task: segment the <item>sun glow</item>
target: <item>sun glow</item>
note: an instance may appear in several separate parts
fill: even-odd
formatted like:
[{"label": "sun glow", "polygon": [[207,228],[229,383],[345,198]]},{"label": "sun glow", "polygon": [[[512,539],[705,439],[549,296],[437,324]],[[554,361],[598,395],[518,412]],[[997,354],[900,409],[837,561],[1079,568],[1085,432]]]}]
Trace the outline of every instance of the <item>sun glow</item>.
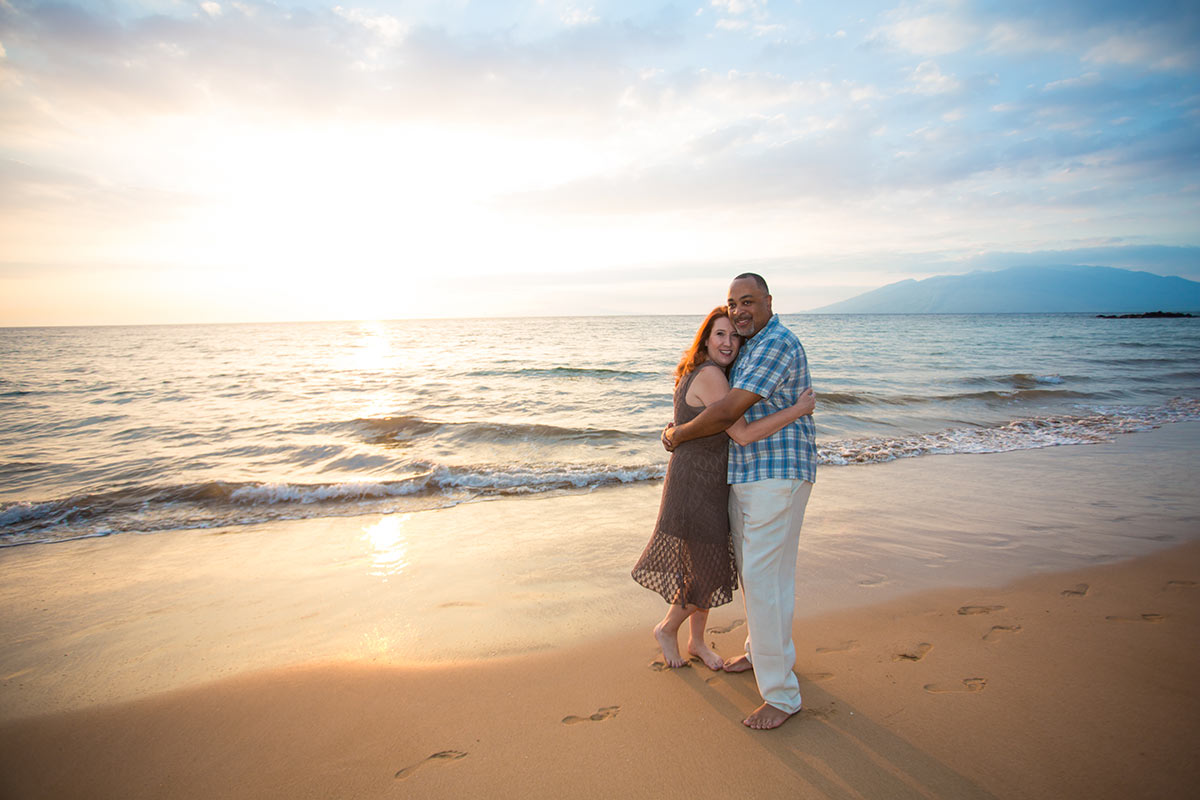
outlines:
[{"label": "sun glow", "polygon": [[[720,14],[634,3],[565,14],[559,4],[391,3],[371,10],[326,3],[74,3],[69,7],[0,1],[5,10],[0,78],[0,324],[71,324],[688,312],[735,271],[754,265],[805,284],[803,307],[814,308],[886,281],[952,268],[979,254],[1056,253],[1132,243],[1190,248],[1196,245],[1197,177],[1184,155],[1195,138],[1195,49],[1167,10],[1108,4],[1063,38],[1062,20],[1019,5],[983,15],[961,3],[936,20],[919,7],[865,10],[853,26],[839,10],[788,4],[723,4]],[[802,40],[804,58],[762,58],[794,51]],[[1117,47],[1108,30],[1128,30]]]},{"label": "sun glow", "polygon": [[403,527],[409,518],[410,514],[395,514],[382,517],[379,521],[365,528],[362,539],[368,546],[371,566],[369,574],[385,579],[401,575],[409,565],[408,554],[409,541]]}]

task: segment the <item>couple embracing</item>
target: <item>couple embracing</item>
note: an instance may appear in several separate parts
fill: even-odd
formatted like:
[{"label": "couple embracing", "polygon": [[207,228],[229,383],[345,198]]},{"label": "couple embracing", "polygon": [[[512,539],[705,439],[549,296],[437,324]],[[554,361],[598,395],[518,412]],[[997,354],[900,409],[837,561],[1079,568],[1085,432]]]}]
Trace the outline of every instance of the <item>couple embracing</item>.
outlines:
[{"label": "couple embracing", "polygon": [[[817,457],[812,411],[815,405],[806,358],[799,340],[773,313],[767,284],[761,276],[748,272],[733,279],[726,307],[712,310],[676,369],[673,424],[663,431],[663,447],[672,452],[655,530],[632,574],[637,582],[663,595],[670,605],[666,616],[653,630],[669,667],[683,666],[676,635],[685,620],[689,621],[689,653],[700,658],[710,669],[737,672],[753,669],[763,703],[742,722],[751,729],[775,729],[800,710],[801,702],[792,637],[796,567],[800,529],[815,476]],[[749,628],[744,654],[725,661],[705,644],[704,635],[709,609],[730,602],[740,576]]]}]

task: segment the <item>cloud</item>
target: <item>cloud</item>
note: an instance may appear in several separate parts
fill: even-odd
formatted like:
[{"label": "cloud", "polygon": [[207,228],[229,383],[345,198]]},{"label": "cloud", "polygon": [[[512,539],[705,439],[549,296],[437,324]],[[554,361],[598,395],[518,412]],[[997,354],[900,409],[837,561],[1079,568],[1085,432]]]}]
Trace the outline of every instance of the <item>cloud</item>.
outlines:
[{"label": "cloud", "polygon": [[1090,72],[1077,77],[1061,79],[1047,83],[1043,86],[1043,91],[1048,92],[1057,91],[1063,89],[1071,89],[1081,87],[1095,86],[1101,83],[1101,75],[1097,72]]},{"label": "cloud", "polygon": [[[692,204],[693,184],[736,187],[732,200],[780,197],[790,183],[801,198],[815,173],[837,190],[867,192],[908,179],[931,186],[1000,168],[1025,174],[1052,170],[1063,159],[1133,146],[1137,143],[1096,134],[1092,110],[1101,105],[1134,109],[1140,93],[1158,104],[1172,89],[1144,85],[1114,87],[1097,69],[1041,83],[1041,94],[996,96],[995,79],[985,73],[961,77],[930,57],[897,70],[891,81],[884,70],[899,63],[885,60],[867,82],[797,79],[782,73],[731,71],[719,73],[692,64],[662,70],[686,45],[684,16],[636,22],[588,17],[587,23],[521,41],[501,29],[467,37],[415,19],[339,6],[327,11],[291,11],[271,3],[223,4],[219,14],[200,13],[188,19],[144,17],[122,23],[71,5],[35,7],[5,19],[14,39],[42,56],[19,64],[21,84],[30,89],[21,108],[9,97],[10,112],[0,117],[9,132],[30,120],[34,97],[55,113],[185,113],[200,106],[236,108],[238,113],[507,125],[550,133],[582,133],[616,152],[651,127],[685,149],[677,156],[632,151],[623,167],[601,179],[573,179],[563,187],[592,183],[590,192],[575,193],[568,207],[585,207],[578,194],[605,197],[596,187],[630,182],[641,192],[661,180],[664,191],[648,195]],[[1014,39],[1028,39],[1039,29],[1018,3],[1017,18],[1001,21],[965,6],[895,12],[872,34],[909,53],[945,55],[960,65],[964,43],[983,41],[986,31],[1010,30]],[[766,13],[766,4],[734,1],[712,3],[713,9],[742,20]],[[987,108],[1005,109],[1012,139],[976,127]],[[1053,136],[1055,131],[1076,133],[1074,139]],[[755,190],[743,174],[763,183]],[[558,15],[580,7],[559,6]]]},{"label": "cloud", "polygon": [[1062,250],[1042,250],[1027,252],[1010,252],[1000,251],[974,255],[964,263],[972,269],[1000,269],[1016,266],[1076,265],[1107,266],[1146,271],[1161,275],[1172,275],[1200,281],[1200,247],[1127,244],[1116,243]]},{"label": "cloud", "polygon": [[594,24],[600,21],[600,17],[596,15],[593,8],[590,7],[586,9],[571,8],[564,12],[561,17],[562,21],[567,25],[573,27],[583,25],[589,25]]},{"label": "cloud", "polygon": [[1061,29],[1048,29],[1039,19],[1008,19],[993,23],[986,32],[987,52],[1009,55],[1019,55],[1031,53],[1053,53],[1070,52],[1074,49],[1067,36]]},{"label": "cloud", "polygon": [[400,44],[412,28],[412,24],[389,14],[375,14],[359,9],[346,9],[340,6],[334,6],[333,13],[354,24],[361,26],[377,36],[377,44],[381,46]]},{"label": "cloud", "polygon": [[406,119],[430,117],[518,124],[566,120],[569,109],[592,119],[616,107],[627,79],[626,61],[641,54],[667,51],[679,43],[674,19],[660,17],[643,24],[598,21],[590,11],[569,8],[565,28],[531,42],[519,42],[503,29],[472,37],[450,35],[445,29],[410,19],[339,6],[326,10],[289,9],[270,3],[250,1],[186,18],[147,16],[123,21],[74,5],[31,6],[5,14],[3,39],[27,54],[20,64],[9,65],[24,96],[76,113],[184,113],[200,107],[254,110],[257,115],[329,116]]},{"label": "cloud", "polygon": [[750,13],[762,13],[766,8],[767,4],[766,0],[712,0],[711,5],[714,8],[720,9],[727,13],[735,15]]},{"label": "cloud", "polygon": [[[0,171],[0,226],[52,251],[53,233],[104,217],[108,230],[144,243],[147,226],[162,220],[161,253],[201,244],[217,230],[265,208],[269,224],[245,223],[244,240],[265,255],[295,228],[294,205],[311,228],[332,217],[328,247],[401,218],[429,233],[426,251],[408,251],[401,235],[386,257],[413,261],[443,256],[440,238],[462,229],[506,243],[554,238],[565,257],[573,243],[597,264],[595,242],[624,242],[634,230],[664,259],[702,260],[718,232],[725,254],[799,259],[809,251],[880,247],[871,257],[920,271],[905,251],[1052,251],[1110,234],[1135,242],[1194,243],[1200,203],[1200,88],[1194,3],[1014,0],[1001,4],[913,1],[887,11],[737,0],[678,7],[549,0],[520,6],[411,0],[404,3],[283,3],[261,0],[90,4],[0,1],[0,133],[5,145]],[[190,229],[167,224],[206,205]]]},{"label": "cloud", "polygon": [[[1163,193],[1180,181],[1179,165],[1200,163],[1200,141],[1195,124],[1179,121],[1154,127],[1098,127],[1077,117],[1088,105],[1034,105],[1007,111],[1020,133],[1013,136],[980,135],[967,108],[956,106],[939,111],[936,119],[907,134],[887,130],[891,100],[868,107],[853,106],[854,89],[826,98],[832,114],[799,120],[785,106],[776,117],[745,118],[691,139],[671,157],[600,175],[577,178],[547,189],[505,199],[516,207],[586,214],[628,215],[723,209],[731,210],[825,201],[869,205],[897,193],[956,192],[960,205],[994,212],[1001,207],[1024,211],[1036,205],[1104,208]],[[1126,186],[1122,195],[1113,196],[1112,185]],[[933,81],[940,74],[931,69],[924,72]],[[1085,81],[1073,90],[1092,91]]]},{"label": "cloud", "polygon": [[1125,31],[1112,33],[1084,53],[1083,60],[1090,63],[1132,65],[1144,66],[1152,69],[1177,71],[1192,69],[1197,63],[1196,41],[1181,41],[1172,28],[1167,26],[1156,26],[1131,32]]},{"label": "cloud", "polygon": [[348,54],[364,52],[375,38],[364,26],[328,13],[321,18],[309,13],[288,14],[272,5],[231,6],[226,14],[199,13],[190,20],[151,15],[125,22],[77,5],[35,5],[5,14],[5,37],[26,54],[16,68],[23,91],[61,109],[103,111],[111,113],[177,113],[205,103],[254,101],[272,107],[302,107],[334,100],[352,88],[354,72]]},{"label": "cloud", "polygon": [[919,94],[932,95],[946,94],[958,91],[962,84],[952,76],[943,74],[937,64],[931,61],[926,61],[918,65],[909,76],[913,91]]},{"label": "cloud", "polygon": [[1118,2],[1012,3],[1004,7],[1004,16],[983,16],[989,52],[1011,55],[1072,56],[1085,64],[1126,66],[1163,71],[1184,71],[1193,69],[1197,63],[1197,45],[1200,40],[1200,16],[1194,3],[1181,3],[1166,0],[1134,4]]},{"label": "cloud", "polygon": [[47,166],[41,166],[10,159],[0,159],[0,207],[10,210],[44,204],[55,204],[65,197],[96,190],[99,184],[96,180],[68,170]]},{"label": "cloud", "polygon": [[869,39],[922,56],[939,56],[958,52],[969,46],[981,33],[980,28],[970,20],[948,13],[906,17],[900,12],[895,12],[896,20],[874,30]]},{"label": "cloud", "polygon": [[97,176],[66,168],[28,163],[17,160],[0,158],[0,208],[8,214],[19,212],[69,211],[77,214],[117,219],[131,214],[143,219],[168,217],[179,213],[184,207],[201,202],[199,198],[176,191],[168,191],[151,187],[114,184]]}]

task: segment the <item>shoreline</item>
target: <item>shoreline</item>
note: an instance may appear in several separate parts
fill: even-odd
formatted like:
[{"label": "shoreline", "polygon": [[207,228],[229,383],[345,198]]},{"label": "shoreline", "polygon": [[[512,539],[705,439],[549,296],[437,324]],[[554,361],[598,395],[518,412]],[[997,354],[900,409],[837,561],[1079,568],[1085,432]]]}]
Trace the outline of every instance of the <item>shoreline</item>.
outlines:
[{"label": "shoreline", "polygon": [[[136,485],[111,492],[66,493],[55,498],[9,500],[0,514],[7,526],[0,549],[130,534],[209,532],[277,524],[292,525],[324,519],[351,519],[433,511],[481,501],[492,502],[618,490],[634,484],[659,485],[666,464],[657,462],[628,466],[599,463],[581,473],[573,469],[540,486],[513,490],[512,474],[496,483],[491,468],[459,474],[445,484],[431,474],[373,481],[364,496],[361,482],[293,482],[287,477],[263,481],[212,480],[155,487],[153,500],[145,497],[148,487]],[[990,455],[1103,442],[1114,436],[1142,432],[1182,422],[1200,422],[1200,400],[1176,397],[1162,405],[1130,412],[1024,417],[978,424],[955,420],[939,431],[850,438],[823,437],[819,442],[820,470],[883,465],[900,460],[952,455]],[[82,527],[48,528],[35,533],[37,520],[62,515],[69,507],[69,514],[89,519]],[[401,417],[393,435],[401,436],[412,421]],[[34,525],[33,530],[12,530],[28,522]],[[552,478],[553,470],[540,472],[540,480]],[[416,420],[417,427],[444,423]],[[1037,382],[1044,378],[1010,376]],[[394,422],[390,419],[378,420],[386,427]],[[472,478],[483,482],[469,489]],[[1044,379],[1052,383],[1062,379],[1051,376]]]},{"label": "shoreline", "polygon": [[[130,535],[0,551],[0,637],[0,795],[7,797],[383,797],[406,791],[429,797],[457,797],[485,786],[504,797],[659,795],[701,787],[753,797],[778,797],[782,787],[806,797],[1185,797],[1200,775],[1191,753],[1200,698],[1191,675],[1200,656],[1200,499],[1194,492],[1200,423],[1178,423],[1103,444],[986,455],[933,457],[820,472],[802,537],[795,632],[805,710],[777,732],[747,732],[739,721],[759,702],[752,675],[664,669],[649,629],[662,613],[662,598],[633,584],[627,572],[647,539],[658,504],[658,487],[621,487],[584,494],[489,501],[416,514],[310,521],[195,533]],[[710,615],[710,641],[726,656],[738,653],[744,629],[740,596]]]},{"label": "shoreline", "polygon": [[[648,538],[658,506],[659,486],[627,486],[574,495],[507,498],[418,513],[277,523],[207,531],[118,536],[0,550],[0,602],[7,611],[0,620],[0,706],[0,721],[126,700],[253,671],[303,663],[356,661],[423,666],[535,653],[652,624],[662,615],[662,598],[632,583],[628,572]],[[798,573],[797,618],[880,604],[933,588],[1000,586],[1026,575],[1065,570],[1138,556],[1200,537],[1200,499],[1194,495],[1194,476],[1200,450],[1200,423],[1177,423],[1104,443],[985,455],[940,456],[821,471],[807,512]],[[711,625],[727,625],[741,615],[741,598],[712,612]]]},{"label": "shoreline", "polygon": [[[388,797],[405,790],[426,797],[457,797],[485,786],[498,796],[591,797],[665,795],[691,786],[744,796],[993,798],[1000,797],[1189,797],[1200,772],[1192,753],[1199,700],[1192,678],[1200,629],[1200,541],[1135,559],[1025,578],[999,589],[933,589],[876,606],[837,611],[796,621],[798,667],[805,708],[777,732],[748,731],[739,721],[758,701],[751,674],[712,673],[698,664],[665,671],[648,630],[617,634],[548,651],[471,663],[421,667],[354,662],[309,664],[250,673],[133,700],[0,724],[0,785],[10,797]],[[710,633],[721,652],[736,650],[745,627]]]}]

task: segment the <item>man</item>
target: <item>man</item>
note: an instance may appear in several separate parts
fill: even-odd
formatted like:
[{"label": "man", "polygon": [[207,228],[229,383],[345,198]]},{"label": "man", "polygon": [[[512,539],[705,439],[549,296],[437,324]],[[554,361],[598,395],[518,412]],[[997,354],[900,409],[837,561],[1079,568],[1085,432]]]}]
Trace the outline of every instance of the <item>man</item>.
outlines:
[{"label": "man", "polygon": [[[744,447],[730,441],[728,480],[731,485],[729,511],[736,563],[742,582],[748,629],[745,654],[726,662],[724,668],[732,673],[753,669],[763,703],[742,722],[751,729],[776,729],[801,708],[799,681],[794,673],[795,651],[792,634],[799,535],[815,475],[817,456],[813,418],[808,414],[769,437]],[[793,404],[804,395],[813,395],[806,357],[800,341],[772,312],[772,298],[763,277],[747,272],[736,277],[729,288],[728,310],[737,332],[747,339],[730,375],[731,392],[689,422],[663,431],[663,445],[669,450],[686,441],[724,431],[744,414],[749,422]]]}]

